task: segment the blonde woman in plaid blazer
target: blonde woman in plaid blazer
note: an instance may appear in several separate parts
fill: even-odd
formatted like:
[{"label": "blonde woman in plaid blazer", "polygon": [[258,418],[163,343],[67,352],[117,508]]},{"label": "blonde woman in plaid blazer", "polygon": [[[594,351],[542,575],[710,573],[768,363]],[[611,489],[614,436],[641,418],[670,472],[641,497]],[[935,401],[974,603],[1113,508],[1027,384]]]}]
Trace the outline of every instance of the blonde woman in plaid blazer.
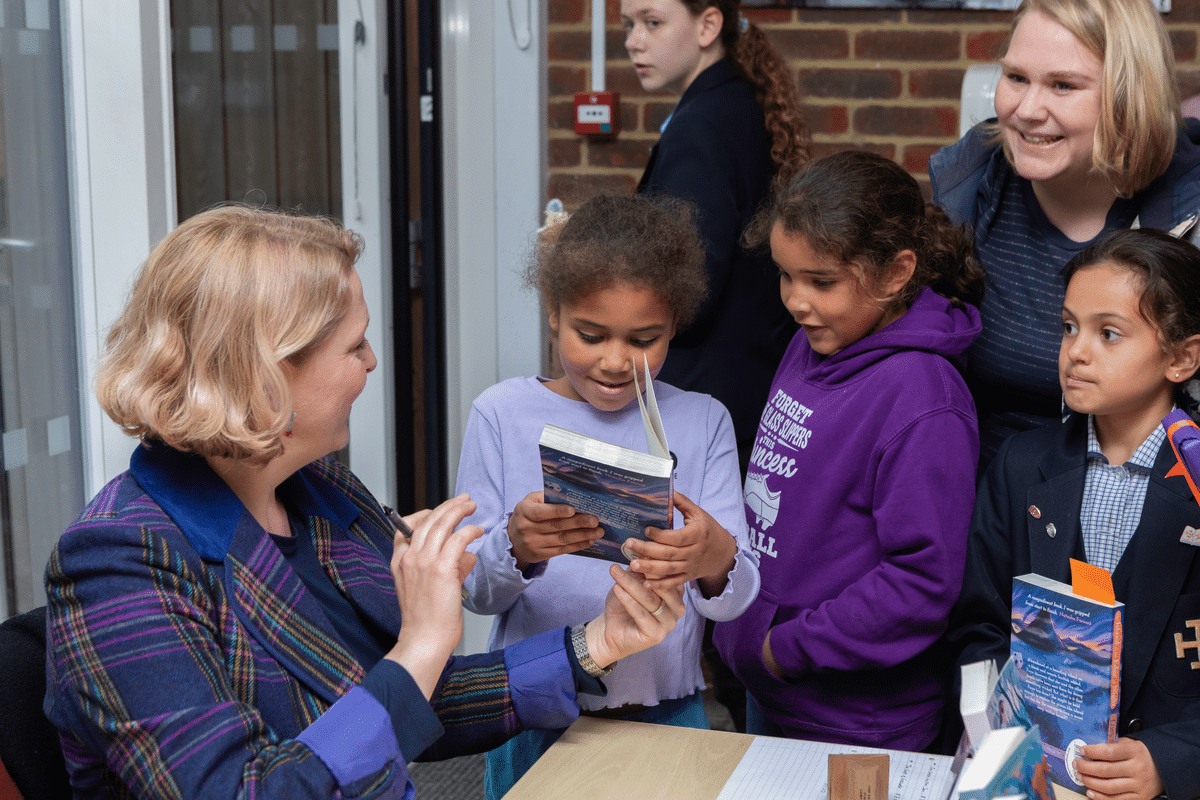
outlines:
[{"label": "blonde woman in plaid blazer", "polygon": [[407,761],[485,751],[528,727],[562,727],[577,716],[576,691],[604,692],[599,679],[615,660],[661,641],[684,609],[678,591],[658,595],[618,568],[604,613],[585,625],[551,631],[489,655],[450,657],[461,635],[461,583],[474,561],[464,549],[482,530],[459,525],[475,506],[465,495],[408,518],[412,539],[398,533],[362,483],[327,455],[347,444],[349,410],[377,361],[365,337],[368,313],[354,265],[362,243],[332,221],[238,207],[222,207],[194,216],[169,235],[144,263],[123,313],[112,329],[97,381],[99,402],[119,425],[142,440],[127,470],[102,489],[63,536],[48,565],[48,717],[57,725],[76,798],[410,798]]}]

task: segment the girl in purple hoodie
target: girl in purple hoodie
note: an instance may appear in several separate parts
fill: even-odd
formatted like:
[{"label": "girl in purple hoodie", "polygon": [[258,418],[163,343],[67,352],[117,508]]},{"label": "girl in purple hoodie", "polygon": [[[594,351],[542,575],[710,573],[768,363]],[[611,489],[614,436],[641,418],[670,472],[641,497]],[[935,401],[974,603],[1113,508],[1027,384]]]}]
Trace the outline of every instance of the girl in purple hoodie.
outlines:
[{"label": "girl in purple hoodie", "polygon": [[948,661],[933,650],[961,586],[979,443],[974,404],[961,376],[962,355],[981,330],[977,304],[984,284],[968,235],[924,201],[917,182],[891,159],[850,150],[813,162],[786,186],[751,231],[779,266],[781,299],[800,327],[777,371],[760,421],[745,485],[746,512],[752,542],[760,558],[761,592],[737,621],[716,625],[717,648],[748,688],[747,727],[753,733],[909,750],[927,749],[938,734],[949,675]]}]

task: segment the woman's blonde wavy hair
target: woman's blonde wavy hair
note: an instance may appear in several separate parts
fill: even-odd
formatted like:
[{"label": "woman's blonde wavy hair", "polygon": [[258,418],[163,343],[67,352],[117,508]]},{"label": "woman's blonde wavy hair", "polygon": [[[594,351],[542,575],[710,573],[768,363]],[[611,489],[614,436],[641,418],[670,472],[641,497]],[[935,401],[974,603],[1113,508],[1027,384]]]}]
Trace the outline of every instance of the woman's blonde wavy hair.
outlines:
[{"label": "woman's blonde wavy hair", "polygon": [[299,367],[328,338],[349,308],[351,274],[363,246],[360,237],[331,219],[231,205],[206,210],[182,223],[154,249],[138,273],[124,309],[110,330],[97,377],[96,394],[106,413],[130,435],[162,441],[179,450],[207,457],[224,457],[264,464],[282,451],[282,437],[291,419],[291,391],[283,364]]},{"label": "woman's blonde wavy hair", "polygon": [[1093,170],[1109,181],[1119,196],[1130,197],[1165,172],[1173,156],[1177,131],[1183,120],[1173,52],[1162,18],[1149,0],[1024,0],[1015,13],[1011,29],[1027,14],[1036,10],[1062,25],[1102,62],[1101,103],[1093,147]]}]

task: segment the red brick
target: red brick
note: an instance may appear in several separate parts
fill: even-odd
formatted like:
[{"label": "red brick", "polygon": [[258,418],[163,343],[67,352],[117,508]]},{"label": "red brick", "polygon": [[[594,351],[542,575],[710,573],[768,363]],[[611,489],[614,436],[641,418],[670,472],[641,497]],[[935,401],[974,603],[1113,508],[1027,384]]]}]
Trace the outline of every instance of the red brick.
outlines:
[{"label": "red brick", "polygon": [[967,58],[978,61],[994,61],[999,59],[1005,49],[1009,34],[1008,28],[1002,30],[970,33],[966,34],[965,53]]},{"label": "red brick", "polygon": [[644,170],[653,141],[621,137],[612,141],[600,141],[592,140],[588,142],[587,162],[589,167],[608,167],[628,169]]},{"label": "red brick", "polygon": [[935,144],[910,144],[905,147],[901,164],[906,170],[915,175],[927,174],[929,158],[943,145]]},{"label": "red brick", "polygon": [[1169,36],[1176,61],[1195,61],[1197,52],[1197,39],[1195,30],[1171,30]]},{"label": "red brick", "polygon": [[562,96],[572,96],[577,92],[587,90],[587,70],[581,68],[551,65],[548,69],[547,90],[549,97]]},{"label": "red brick", "polygon": [[1168,24],[1184,22],[1200,22],[1200,3],[1196,0],[1173,0],[1171,13],[1163,17]]},{"label": "red brick", "polygon": [[662,124],[672,112],[675,107],[675,102],[649,102],[644,105],[643,120],[643,130],[648,133],[659,133]]},{"label": "red brick", "polygon": [[563,31],[550,34],[548,38],[548,45],[547,60],[552,61],[585,61],[590,60],[590,34],[586,32],[574,31]]},{"label": "red brick", "polygon": [[1177,74],[1181,97],[1185,99],[1195,95],[1200,94],[1200,71],[1180,70]]},{"label": "red brick", "polygon": [[870,152],[889,158],[895,158],[895,146],[883,143],[860,143],[838,142],[826,142],[822,143],[814,142],[812,148],[812,155],[814,159],[824,157],[839,152],[850,150],[858,150]]},{"label": "red brick", "polygon": [[850,53],[849,38],[846,30],[828,29],[816,29],[806,27],[793,29],[775,29],[765,32],[768,38],[776,49],[786,58],[790,56],[807,59],[846,59]]},{"label": "red brick", "polygon": [[548,141],[547,156],[549,168],[572,167],[580,167],[582,159],[582,146],[581,139],[577,137],[568,139],[553,138]]},{"label": "red brick", "polygon": [[849,128],[849,118],[847,108],[843,106],[825,106],[802,104],[801,112],[811,133],[815,134],[838,134],[847,132]]},{"label": "red brick", "polygon": [[558,130],[573,131],[575,114],[573,101],[566,101],[562,102],[552,102],[548,104],[548,111],[547,122],[549,130]]},{"label": "red brick", "polygon": [[620,104],[620,128],[622,132],[636,132],[638,128],[639,109],[636,103],[622,101]]},{"label": "red brick", "polygon": [[823,23],[838,26],[867,23],[893,24],[901,22],[902,18],[899,10],[820,9],[819,9],[797,9],[797,21],[802,24]]},{"label": "red brick", "polygon": [[941,31],[913,31],[873,30],[860,33],[855,37],[855,53],[857,58],[889,60],[915,60],[926,61],[957,60],[960,56],[960,37],[957,32]]},{"label": "red brick", "polygon": [[803,70],[799,71],[799,88],[802,96],[834,98],[857,98],[861,99],[892,98],[899,97],[901,90],[901,74],[898,70],[830,69]]},{"label": "red brick", "polygon": [[550,24],[575,24],[583,21],[585,12],[590,13],[587,3],[583,0],[554,0],[548,4],[548,20]]},{"label": "red brick", "polygon": [[885,136],[916,136],[949,137],[957,135],[958,107],[866,106],[854,112],[854,130],[858,133]]},{"label": "red brick", "polygon": [[[626,36],[623,29],[610,27],[606,29],[605,42],[605,58],[610,61],[619,59],[630,65],[629,55],[624,45]],[[632,66],[628,67],[632,70]]]},{"label": "red brick", "polygon": [[947,9],[935,9],[921,10],[913,9],[908,11],[908,21],[913,24],[922,25],[930,24],[965,27],[969,25],[992,24],[1006,27],[1011,23],[1012,12],[1002,10],[988,11],[980,10],[958,11]]},{"label": "red brick", "polygon": [[909,78],[909,92],[912,97],[920,98],[960,99],[961,94],[961,86],[965,70],[957,69],[929,69],[911,71]]},{"label": "red brick", "polygon": [[637,184],[637,176],[632,173],[625,174],[601,174],[575,175],[559,173],[552,173],[548,178],[547,196],[551,198],[560,198],[568,211],[573,211],[589,198],[603,192],[633,193]]},{"label": "red brick", "polygon": [[[606,0],[605,13],[606,23],[619,23],[620,19],[620,0]],[[553,2],[557,2],[557,0],[550,0]],[[589,6],[589,16],[591,12]]]},{"label": "red brick", "polygon": [[766,24],[781,24],[790,23],[793,18],[792,9],[780,8],[754,8],[743,5],[741,12],[750,22],[758,26]]}]

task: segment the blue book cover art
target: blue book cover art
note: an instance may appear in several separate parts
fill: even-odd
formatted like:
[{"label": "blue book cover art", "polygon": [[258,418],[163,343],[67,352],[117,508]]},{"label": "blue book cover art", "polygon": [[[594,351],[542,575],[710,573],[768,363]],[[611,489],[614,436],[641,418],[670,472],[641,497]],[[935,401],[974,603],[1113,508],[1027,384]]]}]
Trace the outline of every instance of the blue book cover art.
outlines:
[{"label": "blue book cover art", "polygon": [[[622,543],[631,538],[645,539],[645,527],[672,528],[673,465],[671,460],[654,457],[548,425],[540,444],[545,502],[571,505],[577,512],[594,514],[599,520],[605,534],[591,546],[573,554],[627,564],[631,561],[622,551]],[[587,451],[591,457],[568,451]]]},{"label": "blue book cover art", "polygon": [[1032,574],[1014,578],[1012,603],[1011,668],[1004,671],[1015,674],[1025,723],[1040,727],[1043,747],[1055,783],[1075,791],[1082,787],[1071,764],[1077,756],[1080,745],[1115,742],[1118,714],[1123,604],[1109,605],[1073,594],[1069,585]]},{"label": "blue book cover art", "polygon": [[[1043,751],[1038,727],[1034,726],[1024,732],[1015,748],[997,768],[991,778],[981,787],[963,789],[959,794],[959,800],[992,800],[996,798],[1022,795],[1028,800],[1055,800],[1049,767]],[[964,775],[965,782],[969,776]]]}]

